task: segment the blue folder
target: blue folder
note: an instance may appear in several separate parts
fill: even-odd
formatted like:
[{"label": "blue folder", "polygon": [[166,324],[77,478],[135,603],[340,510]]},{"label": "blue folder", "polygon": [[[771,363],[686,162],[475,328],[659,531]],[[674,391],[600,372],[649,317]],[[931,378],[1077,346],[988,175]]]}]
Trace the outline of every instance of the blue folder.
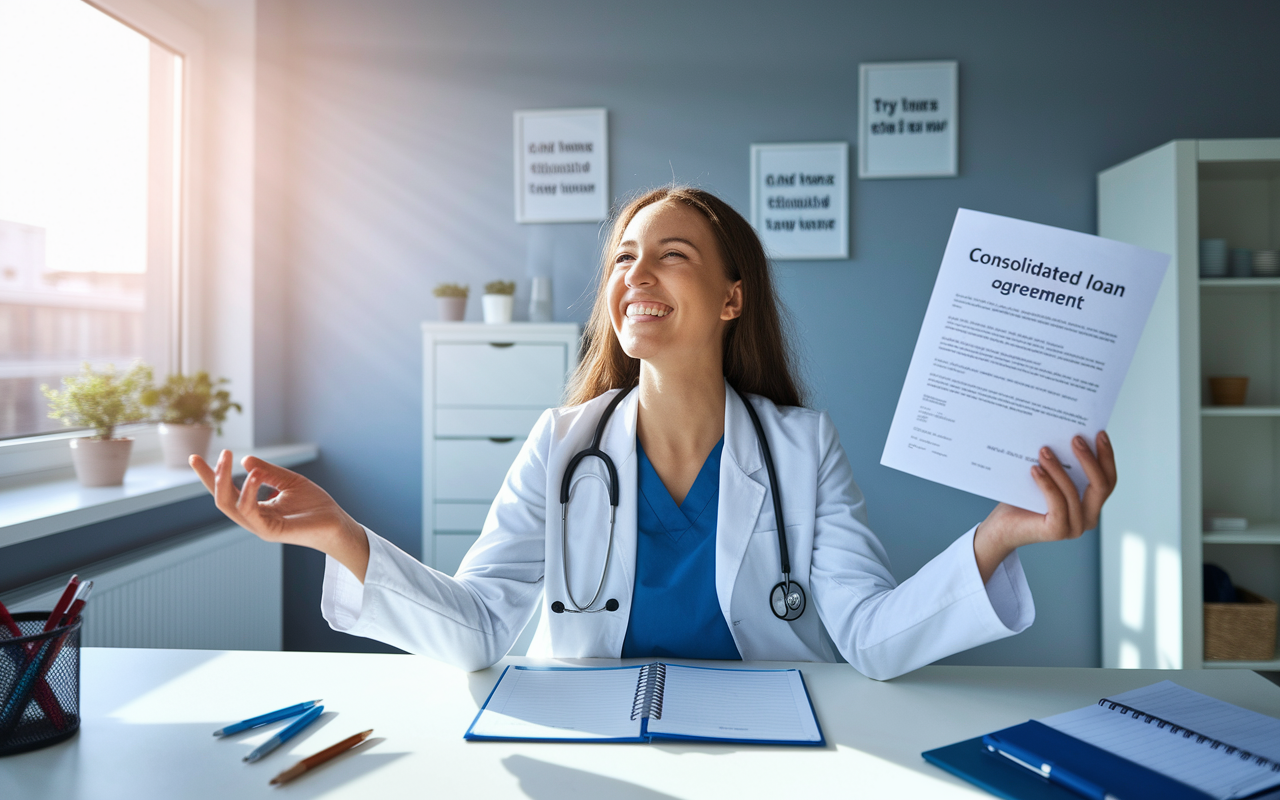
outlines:
[{"label": "blue folder", "polygon": [[[1210,800],[1212,796],[1035,721],[1029,721],[986,736],[992,743],[1007,742],[1051,760],[1060,767],[1103,788],[1109,793],[1124,800]],[[1080,800],[1081,795],[1056,784],[988,749],[983,736],[922,753],[926,760],[1006,800]]]}]

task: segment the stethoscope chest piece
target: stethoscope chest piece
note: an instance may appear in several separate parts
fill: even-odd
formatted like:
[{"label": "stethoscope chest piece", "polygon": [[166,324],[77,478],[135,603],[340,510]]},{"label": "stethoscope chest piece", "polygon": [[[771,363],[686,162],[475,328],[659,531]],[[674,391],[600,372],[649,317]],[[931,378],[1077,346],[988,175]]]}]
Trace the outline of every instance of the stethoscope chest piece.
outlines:
[{"label": "stethoscope chest piece", "polygon": [[800,584],[794,581],[781,581],[773,587],[770,597],[770,606],[773,613],[777,618],[787,621],[792,621],[799,618],[804,612],[806,605],[806,597]]}]

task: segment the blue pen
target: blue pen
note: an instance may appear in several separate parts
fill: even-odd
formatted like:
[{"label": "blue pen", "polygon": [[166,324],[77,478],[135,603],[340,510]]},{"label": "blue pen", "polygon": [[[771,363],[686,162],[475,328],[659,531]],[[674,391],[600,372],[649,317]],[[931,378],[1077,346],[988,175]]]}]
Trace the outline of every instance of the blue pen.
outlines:
[{"label": "blue pen", "polygon": [[323,705],[318,705],[309,710],[301,717],[265,742],[242,759],[246,762],[253,763],[269,754],[286,741],[294,736],[320,716],[324,709]]},{"label": "blue pen", "polygon": [[26,708],[46,660],[60,637],[54,637],[46,640],[35,654],[28,658],[10,695],[0,713],[0,739],[6,738],[19,723]]},{"label": "blue pen", "polygon": [[990,752],[995,753],[1067,789],[1092,800],[1120,800],[1115,796],[1109,793],[1102,787],[1062,769],[1029,751],[988,735],[983,737],[984,744]]},{"label": "blue pen", "polygon": [[212,733],[216,737],[221,737],[258,727],[281,720],[300,715],[321,702],[321,700],[309,701],[254,717],[229,725]]}]

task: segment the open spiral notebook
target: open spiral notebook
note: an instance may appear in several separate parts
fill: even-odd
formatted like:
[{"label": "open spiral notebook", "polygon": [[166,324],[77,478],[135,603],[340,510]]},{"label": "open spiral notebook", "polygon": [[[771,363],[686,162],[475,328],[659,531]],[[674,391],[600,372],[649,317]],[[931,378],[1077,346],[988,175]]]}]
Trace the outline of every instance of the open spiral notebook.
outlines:
[{"label": "open spiral notebook", "polygon": [[1052,800],[1079,796],[1037,772],[1037,764],[1046,773],[1065,772],[1121,800],[1207,800],[1280,799],[1280,720],[1215,699],[1166,680],[1149,686],[1104,698],[1096,704],[1015,726],[924,753],[925,759],[1000,796],[1014,800]]},{"label": "open spiral notebook", "polygon": [[799,669],[761,670],[708,668],[655,663],[636,667],[576,668],[508,666],[465,735],[468,740],[529,740],[589,742],[647,742],[658,739],[823,746],[825,742]]},{"label": "open spiral notebook", "polygon": [[1280,784],[1280,720],[1209,697],[1167,680],[1101,700],[1097,704],[1039,720],[1047,726],[1192,787],[1220,800],[1247,797]]}]

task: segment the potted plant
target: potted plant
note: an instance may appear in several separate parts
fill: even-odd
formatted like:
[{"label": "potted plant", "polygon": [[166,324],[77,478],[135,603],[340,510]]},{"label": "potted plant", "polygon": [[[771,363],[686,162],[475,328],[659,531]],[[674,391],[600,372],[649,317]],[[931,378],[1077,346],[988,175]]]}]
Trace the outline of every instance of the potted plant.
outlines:
[{"label": "potted plant", "polygon": [[466,304],[469,293],[469,286],[450,283],[442,283],[434,286],[433,293],[437,300],[440,319],[446,321],[462,321],[465,316]]},{"label": "potted plant", "polygon": [[82,485],[89,487],[122,485],[133,443],[133,438],[115,438],[115,430],[118,426],[142,421],[148,417],[140,396],[152,382],[152,370],[140,362],[127,371],[118,372],[110,364],[104,371],[96,371],[86,362],[79,375],[63,378],[61,391],[42,385],[41,389],[50,404],[49,418],[61,420],[65,425],[94,429],[94,436],[71,439],[72,459],[76,474]]},{"label": "potted plant", "polygon": [[484,322],[492,324],[508,323],[512,321],[512,317],[516,287],[515,282],[497,280],[485,284],[485,293],[482,297]]},{"label": "potted plant", "polygon": [[162,387],[145,390],[141,402],[146,406],[158,409],[160,441],[166,466],[175,469],[187,469],[190,455],[207,455],[211,438],[215,430],[221,435],[221,426],[230,410],[242,411],[241,405],[231,400],[229,392],[219,387],[229,382],[225,377],[213,381],[207,372],[201,371],[194,375],[170,374]]}]

